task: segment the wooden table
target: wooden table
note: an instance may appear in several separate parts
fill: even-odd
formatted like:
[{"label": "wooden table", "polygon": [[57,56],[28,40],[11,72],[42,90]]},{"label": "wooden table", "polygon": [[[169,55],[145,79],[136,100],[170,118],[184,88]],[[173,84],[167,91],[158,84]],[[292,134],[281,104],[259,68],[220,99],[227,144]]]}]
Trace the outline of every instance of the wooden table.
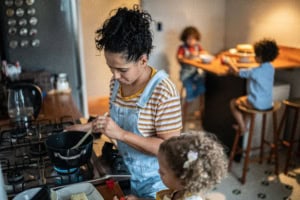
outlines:
[{"label": "wooden table", "polygon": [[[221,63],[221,57],[230,55],[228,51],[224,51],[217,55],[213,61],[209,64],[202,63],[199,61],[183,60],[184,63],[190,64],[207,72],[206,75],[205,112],[204,110],[203,126],[205,130],[216,134],[219,138],[227,147],[231,148],[234,134],[234,129],[232,128],[232,124],[236,123],[232,115],[229,107],[229,103],[231,99],[246,95],[246,80],[229,74],[228,67]],[[276,70],[299,68],[300,70],[300,49],[283,46],[279,46],[279,55],[273,63],[272,63]],[[253,62],[249,63],[237,63],[238,67],[244,68],[253,67],[257,67],[258,63]]]},{"label": "wooden table", "polygon": [[[295,48],[283,46],[279,46],[279,54],[277,58],[272,62],[273,65],[276,70],[281,69],[283,69],[300,68],[300,50],[299,48]],[[218,76],[224,76],[228,75],[228,67],[224,64],[221,63],[221,57],[224,56],[229,56],[235,58],[237,57],[237,55],[229,53],[229,51],[225,51],[215,56],[215,58],[211,63],[207,64],[200,61],[191,60],[187,59],[180,60],[184,63],[192,65],[198,68],[200,68],[206,71],[207,72],[212,73]],[[237,66],[241,68],[248,68],[257,67],[259,64],[255,62],[253,58],[249,60],[253,62],[243,63],[236,62]]]}]

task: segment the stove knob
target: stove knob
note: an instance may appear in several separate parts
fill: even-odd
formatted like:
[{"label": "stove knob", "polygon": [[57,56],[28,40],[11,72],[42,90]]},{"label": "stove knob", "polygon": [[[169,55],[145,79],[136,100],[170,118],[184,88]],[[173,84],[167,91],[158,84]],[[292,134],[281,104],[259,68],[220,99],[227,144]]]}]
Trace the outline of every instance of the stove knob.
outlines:
[{"label": "stove knob", "polygon": [[18,41],[14,40],[13,40],[9,42],[9,47],[14,49],[15,48],[18,46]]},{"label": "stove knob", "polygon": [[40,40],[38,39],[34,39],[31,43],[32,47],[39,47],[40,43]]},{"label": "stove knob", "polygon": [[29,21],[29,23],[33,26],[34,26],[38,23],[38,19],[35,17],[31,17]]},{"label": "stove knob", "polygon": [[20,19],[19,21],[19,25],[22,26],[26,26],[27,24],[27,20],[23,18],[24,19]]},{"label": "stove knob", "polygon": [[29,34],[31,36],[32,36],[36,35],[38,31],[36,30],[38,29],[32,28],[34,29],[30,29]]},{"label": "stove knob", "polygon": [[16,11],[16,15],[19,17],[22,17],[24,14],[25,13],[24,9],[20,8],[19,7]]},{"label": "stove knob", "polygon": [[5,0],[5,5],[9,7],[13,5],[13,0]]},{"label": "stove knob", "polygon": [[8,18],[7,24],[10,26],[15,26],[17,22],[16,23],[16,19],[10,18],[9,20]]},{"label": "stove knob", "polygon": [[26,36],[28,33],[28,29],[26,28],[21,28],[19,32],[20,36]]},{"label": "stove knob", "polygon": [[14,9],[13,9],[10,8],[6,10],[6,14],[8,17],[12,17],[14,14]]},{"label": "stove knob", "polygon": [[35,0],[26,0],[26,4],[29,5],[29,6],[34,4]]},{"label": "stove knob", "polygon": [[20,44],[21,47],[28,47],[29,45],[29,41],[27,40],[22,40]]},{"label": "stove knob", "polygon": [[15,5],[19,7],[23,5],[23,0],[15,0]]},{"label": "stove knob", "polygon": [[17,32],[17,28],[13,27],[12,27],[8,29],[8,34],[11,35],[15,35]]},{"label": "stove knob", "polygon": [[36,11],[36,9],[34,8],[30,8],[27,10],[27,14],[33,16],[31,15],[35,15]]}]

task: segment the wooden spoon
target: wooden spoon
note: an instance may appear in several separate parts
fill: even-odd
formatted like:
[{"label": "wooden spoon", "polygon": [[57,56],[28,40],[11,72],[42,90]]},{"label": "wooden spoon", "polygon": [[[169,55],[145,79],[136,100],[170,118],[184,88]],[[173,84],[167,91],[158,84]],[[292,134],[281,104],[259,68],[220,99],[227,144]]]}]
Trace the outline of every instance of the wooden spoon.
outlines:
[{"label": "wooden spoon", "polygon": [[85,140],[92,132],[92,127],[80,140],[78,143],[71,148],[72,149],[78,148]]}]

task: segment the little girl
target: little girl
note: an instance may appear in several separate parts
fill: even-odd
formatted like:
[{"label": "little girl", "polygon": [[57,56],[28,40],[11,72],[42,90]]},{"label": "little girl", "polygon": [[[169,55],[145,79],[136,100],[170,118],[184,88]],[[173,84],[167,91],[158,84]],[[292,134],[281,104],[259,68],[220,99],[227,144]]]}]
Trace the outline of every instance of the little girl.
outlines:
[{"label": "little girl", "polygon": [[227,160],[223,148],[214,135],[203,132],[193,132],[180,135],[179,137],[173,137],[163,142],[160,146],[158,156],[159,164],[160,166],[159,171],[162,181],[169,189],[158,192],[156,198],[158,200],[202,200],[206,191],[210,189],[218,183],[220,182],[227,172]]}]

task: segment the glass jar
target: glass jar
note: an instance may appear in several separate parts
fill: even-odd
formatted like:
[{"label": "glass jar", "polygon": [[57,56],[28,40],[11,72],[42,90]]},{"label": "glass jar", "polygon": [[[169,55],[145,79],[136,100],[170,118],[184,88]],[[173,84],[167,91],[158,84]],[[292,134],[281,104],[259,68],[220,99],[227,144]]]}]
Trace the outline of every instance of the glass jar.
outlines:
[{"label": "glass jar", "polygon": [[69,84],[67,78],[67,74],[65,73],[61,73],[59,74],[58,74],[57,78],[56,87],[57,91],[61,92],[68,91],[69,89]]}]

